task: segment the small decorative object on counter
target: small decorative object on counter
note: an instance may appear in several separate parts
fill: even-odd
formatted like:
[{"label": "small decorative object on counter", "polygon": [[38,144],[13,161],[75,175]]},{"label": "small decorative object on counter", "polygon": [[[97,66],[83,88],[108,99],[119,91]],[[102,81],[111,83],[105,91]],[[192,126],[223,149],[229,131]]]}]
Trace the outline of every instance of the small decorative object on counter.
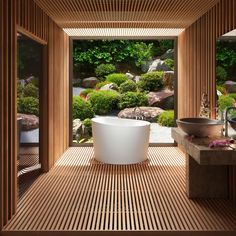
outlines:
[{"label": "small decorative object on counter", "polygon": [[209,102],[207,93],[203,92],[205,93],[202,93],[201,102],[200,108],[199,117],[209,118],[210,116],[210,102]]},{"label": "small decorative object on counter", "polygon": [[232,143],[233,145],[235,141],[232,139],[226,139],[222,140],[214,140],[209,143],[209,147],[211,148],[220,147],[229,147],[235,150],[235,148],[231,146]]}]

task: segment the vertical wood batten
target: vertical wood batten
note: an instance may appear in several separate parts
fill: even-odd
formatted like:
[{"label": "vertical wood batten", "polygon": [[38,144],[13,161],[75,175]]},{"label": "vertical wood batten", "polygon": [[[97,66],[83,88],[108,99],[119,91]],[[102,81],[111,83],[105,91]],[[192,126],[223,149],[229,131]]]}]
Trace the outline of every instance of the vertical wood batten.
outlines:
[{"label": "vertical wood batten", "polygon": [[[179,90],[178,95],[178,118],[186,117],[197,116],[200,109],[201,94],[204,92],[208,93],[213,117],[215,116],[216,98],[216,80],[215,75],[216,63],[215,59],[216,53],[216,41],[218,37],[236,28],[236,0],[222,0],[198,20],[185,30],[178,38],[178,52],[179,56],[178,65],[178,86]],[[231,172],[231,183],[231,197],[236,205],[236,191],[235,180],[236,182],[235,168],[233,168]]]},{"label": "vertical wood batten", "polygon": [[[16,120],[17,114],[16,100],[17,94],[16,87],[17,79],[17,69],[16,65],[17,51],[17,29],[27,36],[43,44],[43,68],[44,74],[41,94],[40,123],[41,130],[40,135],[40,153],[43,171],[48,171],[59,157],[68,147],[69,140],[65,140],[65,134],[68,133],[69,125],[69,114],[67,115],[69,103],[68,86],[69,81],[68,68],[68,60],[69,56],[68,47],[68,37],[32,0],[0,0],[0,97],[0,198],[0,231],[16,211],[18,193],[17,188],[17,159],[16,155],[17,145],[17,124]],[[49,43],[49,39],[50,35],[55,35]],[[59,38],[59,44],[56,48],[55,44]],[[54,107],[58,109],[50,111],[49,109]],[[55,139],[55,134],[58,142],[50,141]],[[52,133],[48,130],[58,130]]]}]

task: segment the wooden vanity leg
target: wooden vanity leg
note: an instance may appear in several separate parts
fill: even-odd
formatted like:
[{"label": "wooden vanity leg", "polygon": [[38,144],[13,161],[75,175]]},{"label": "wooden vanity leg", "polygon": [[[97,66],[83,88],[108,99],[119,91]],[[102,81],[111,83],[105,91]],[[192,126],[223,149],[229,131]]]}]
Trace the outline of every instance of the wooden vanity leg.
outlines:
[{"label": "wooden vanity leg", "polygon": [[199,165],[190,155],[186,154],[186,193],[189,198],[228,198],[228,187],[228,166],[219,166]]}]

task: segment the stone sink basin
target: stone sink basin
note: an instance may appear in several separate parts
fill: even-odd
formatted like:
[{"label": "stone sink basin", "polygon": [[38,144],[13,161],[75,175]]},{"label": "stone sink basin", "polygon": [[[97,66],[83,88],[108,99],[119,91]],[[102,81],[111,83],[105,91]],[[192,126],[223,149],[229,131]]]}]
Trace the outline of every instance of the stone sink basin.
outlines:
[{"label": "stone sink basin", "polygon": [[183,130],[183,131],[189,135],[193,135],[197,137],[219,136],[220,136],[224,123],[221,121],[213,119],[203,118],[183,118],[181,119],[176,120],[178,127]]},{"label": "stone sink basin", "polygon": [[228,120],[228,121],[233,129],[236,130],[236,117],[234,118]]}]

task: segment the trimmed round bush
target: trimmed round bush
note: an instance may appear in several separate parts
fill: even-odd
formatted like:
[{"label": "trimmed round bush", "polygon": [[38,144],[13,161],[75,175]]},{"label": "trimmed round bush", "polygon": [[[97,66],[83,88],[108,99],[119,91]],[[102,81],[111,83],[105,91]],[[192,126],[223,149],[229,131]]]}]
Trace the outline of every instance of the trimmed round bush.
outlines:
[{"label": "trimmed round bush", "polygon": [[140,81],[138,83],[138,87],[140,90],[141,91],[158,91],[162,89],[164,85],[163,82],[163,72],[157,71],[153,72],[151,72],[141,75]]},{"label": "trimmed round bush", "polygon": [[24,87],[21,83],[17,83],[17,96],[18,98],[23,96],[24,94]]},{"label": "trimmed round bush", "polygon": [[227,107],[233,106],[235,102],[234,98],[233,98],[228,95],[224,95],[220,96],[218,101],[219,109],[222,113]]},{"label": "trimmed round bush", "polygon": [[121,73],[114,73],[116,74],[111,74],[107,76],[106,77],[106,81],[108,81],[108,82],[117,84],[119,86],[123,83],[127,81],[128,79],[126,75]]},{"label": "trimmed round bush", "polygon": [[83,126],[86,128],[90,136],[91,134],[92,136],[92,123],[91,119],[87,118],[86,119],[82,121]]},{"label": "trimmed round bush", "polygon": [[236,93],[232,93],[228,94],[228,96],[232,98],[236,101]]},{"label": "trimmed round bush", "polygon": [[173,127],[175,126],[174,119],[174,111],[172,110],[168,110],[170,111],[165,111],[159,115],[157,119],[157,123],[158,123],[163,126],[169,127]]},{"label": "trimmed round bush", "polygon": [[106,78],[104,77],[115,72],[116,71],[116,67],[112,64],[103,64],[99,65],[95,70],[95,73],[98,78],[101,79]]},{"label": "trimmed round bush", "polygon": [[24,89],[24,96],[27,97],[31,97],[38,98],[39,96],[39,91],[38,87],[37,87],[32,83],[30,83],[26,85]]},{"label": "trimmed round bush", "polygon": [[174,60],[170,58],[168,58],[164,60],[164,62],[167,66],[173,70],[174,70]]},{"label": "trimmed round bush", "polygon": [[87,101],[83,99],[79,96],[73,96],[73,119],[80,119],[82,121],[86,119],[87,118],[93,118],[94,116],[94,112],[90,103],[90,102]]},{"label": "trimmed round bush", "polygon": [[89,100],[90,101],[94,111],[96,115],[105,115],[115,109],[117,109],[117,105],[119,101],[120,98],[120,94],[114,91],[103,91],[99,90],[101,91],[96,91],[92,93],[90,93]]},{"label": "trimmed round bush", "polygon": [[39,114],[39,100],[37,98],[31,97],[19,97],[17,101],[17,109],[18,113],[27,114],[32,114],[38,116]]},{"label": "trimmed round bush", "polygon": [[89,89],[85,89],[80,92],[80,96],[83,98],[86,98],[88,94],[92,93],[94,90],[95,89],[87,88]]},{"label": "trimmed round bush", "polygon": [[127,81],[121,84],[120,87],[120,91],[121,93],[132,92],[136,92],[137,90],[137,85],[134,81],[130,80],[127,80]]},{"label": "trimmed round bush", "polygon": [[130,107],[143,106],[147,106],[148,104],[148,98],[146,94],[137,92],[128,92],[123,94],[122,93],[120,101],[118,105],[119,108],[122,109],[128,108]]}]

